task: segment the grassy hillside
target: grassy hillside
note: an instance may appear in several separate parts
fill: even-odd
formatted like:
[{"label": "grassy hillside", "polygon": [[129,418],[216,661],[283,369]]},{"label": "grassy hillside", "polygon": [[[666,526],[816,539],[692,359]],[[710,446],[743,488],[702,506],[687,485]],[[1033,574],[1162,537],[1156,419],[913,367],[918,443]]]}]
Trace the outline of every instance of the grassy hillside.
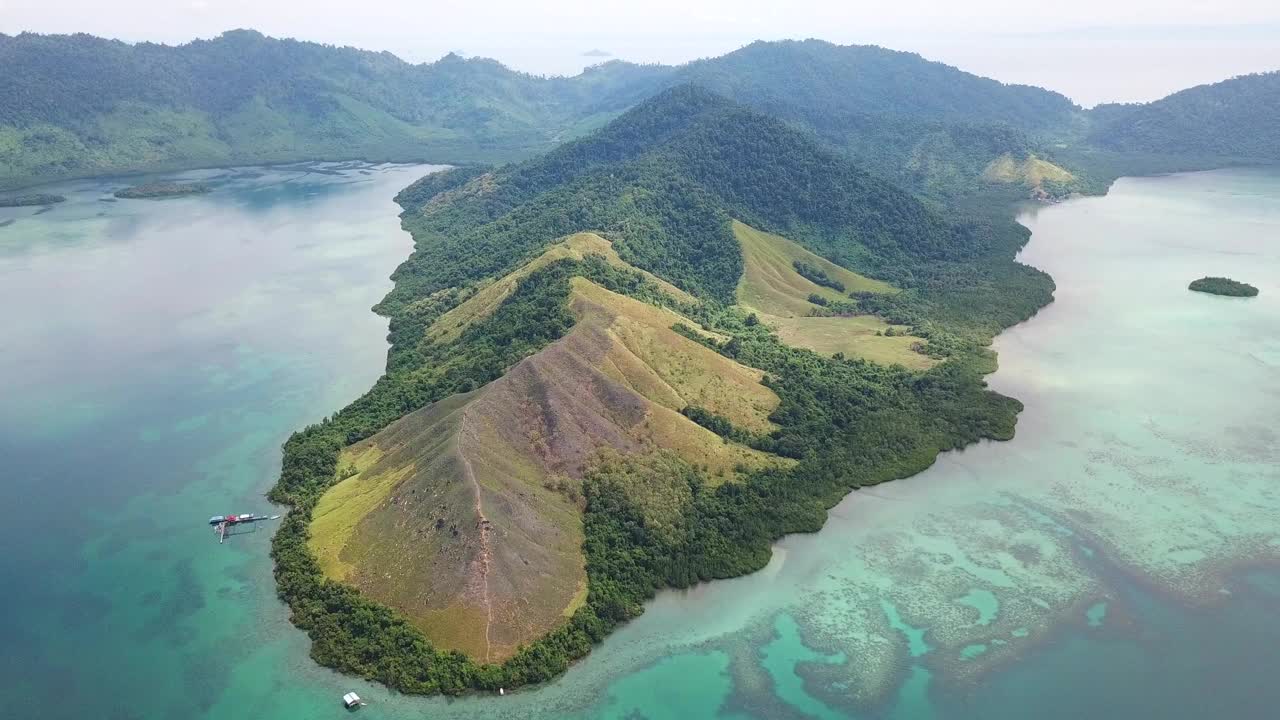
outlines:
[{"label": "grassy hillside", "polygon": [[[505,375],[475,392],[452,396],[407,415],[375,435],[345,449],[338,463],[338,481],[317,501],[307,543],[324,573],[405,614],[439,648],[461,651],[482,663],[508,660],[518,648],[565,624],[586,596],[581,510],[583,477],[604,449],[622,455],[652,455],[663,449],[702,469],[711,485],[732,480],[743,470],[785,464],[756,450],[727,442],[679,413],[692,404],[756,433],[774,429],[767,417],[779,404],[778,396],[760,383],[763,375],[671,330],[672,325],[692,322],[674,313],[612,292],[579,277],[572,280],[567,308],[577,322],[567,335],[513,366]],[[548,264],[537,260],[516,273],[525,278]]]},{"label": "grassy hillside", "polygon": [[868,315],[847,316],[775,317],[762,316],[762,322],[777,334],[781,342],[792,346],[809,349],[824,355],[856,358],[887,365],[899,365],[914,370],[924,370],[934,366],[938,361],[918,350],[926,345],[925,339],[912,334],[911,326],[893,325],[876,316]]},{"label": "grassy hillside", "polygon": [[[516,288],[521,280],[552,263],[563,260],[582,260],[593,254],[615,267],[630,268],[628,264],[619,257],[609,241],[594,233],[584,232],[575,234],[551,246],[535,259],[502,277],[478,287],[468,298],[436,319],[427,330],[426,340],[432,342],[448,342],[457,339],[470,325],[491,315]],[[660,288],[678,302],[688,303],[695,302],[695,297],[650,273],[637,271],[647,280]]]},{"label": "grassy hillside", "polygon": [[[590,135],[521,165],[453,170],[416,183],[398,196],[417,249],[395,275],[396,286],[378,309],[390,316],[392,346],[387,375],[354,404],[289,438],[274,498],[293,507],[272,544],[279,589],[320,662],[410,692],[429,693],[512,687],[553,678],[619,624],[638,614],[655,590],[750,572],[766,564],[772,542],[785,533],[818,529],[829,507],[850,490],[918,472],[942,450],[1011,435],[1019,404],[985,389],[990,334],[1042,306],[1052,287],[1045,276],[1011,261],[1024,236],[1004,226],[948,222],[920,202],[852,165],[802,132],[693,86],[678,86],[640,105]],[[808,261],[801,276],[895,292],[859,292],[856,308],[917,337],[930,356],[915,368],[814,351],[783,343],[775,329],[736,304],[746,261],[732,218],[758,230],[757,244],[776,256]],[[802,285],[792,279],[774,290],[789,298]]]},{"label": "grassy hillside", "polygon": [[[925,345],[925,339],[910,334],[909,328],[895,327],[880,317],[860,312],[858,302],[851,297],[863,293],[890,294],[898,291],[892,286],[854,273],[812,253],[783,237],[759,231],[735,220],[732,229],[742,248],[744,268],[736,293],[737,301],[745,310],[754,314],[786,344],[829,355],[839,354],[885,364],[899,364],[912,369],[928,369],[935,361],[917,350]],[[814,278],[803,276],[798,267]]]},{"label": "grassy hillside", "polygon": [[[736,289],[736,298],[739,303],[753,310],[783,317],[810,315],[816,306],[807,298],[815,294],[834,302],[848,301],[850,293],[864,292],[891,293],[897,291],[890,284],[860,275],[827,260],[780,236],[760,231],[734,219],[732,230],[741,247],[744,263],[744,271]],[[796,268],[797,263],[807,264],[818,269],[834,283],[839,283],[839,289],[822,285],[800,275]]]},{"label": "grassy hillside", "polygon": [[1080,189],[1076,182],[1076,177],[1069,171],[1030,152],[1020,160],[1009,153],[1005,153],[996,158],[984,168],[982,178],[985,182],[1017,185],[1027,188],[1035,198],[1045,198],[1061,196],[1067,192]]}]

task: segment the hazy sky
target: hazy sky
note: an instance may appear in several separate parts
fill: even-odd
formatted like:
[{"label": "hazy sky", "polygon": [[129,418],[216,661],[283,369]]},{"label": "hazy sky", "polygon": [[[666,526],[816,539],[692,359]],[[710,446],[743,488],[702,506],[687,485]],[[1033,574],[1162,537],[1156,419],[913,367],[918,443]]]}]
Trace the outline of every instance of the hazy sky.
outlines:
[{"label": "hazy sky", "polygon": [[801,0],[648,0],[636,3],[583,0],[454,2],[381,0],[0,0],[0,32],[83,32],[135,41],[181,42],[245,26],[273,35],[391,51],[411,61],[432,61],[450,50],[496,58],[518,69],[538,73],[572,73],[601,59],[582,54],[596,48],[633,61],[675,63],[729,51],[755,39],[818,37],[840,43],[872,43],[910,51],[1005,81],[1037,84],[1060,91],[1083,103],[1153,99],[1180,88],[1248,72],[1280,69],[1280,3],[1273,0],[1074,0],[1048,3],[1025,0],[894,0],[872,3]]}]

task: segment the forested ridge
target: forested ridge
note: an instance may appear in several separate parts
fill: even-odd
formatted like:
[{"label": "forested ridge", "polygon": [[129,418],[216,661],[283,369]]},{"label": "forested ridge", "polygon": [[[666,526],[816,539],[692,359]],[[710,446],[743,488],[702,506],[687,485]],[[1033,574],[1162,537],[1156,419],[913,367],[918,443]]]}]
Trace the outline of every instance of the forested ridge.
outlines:
[{"label": "forested ridge", "polygon": [[[946,209],[979,196],[1024,197],[1100,191],[1119,173],[1277,159],[1275,128],[1266,125],[1280,96],[1274,72],[1190,89],[1145,105],[1104,105],[1086,112],[1055,91],[1002,83],[911,54],[870,46],[840,46],[817,40],[756,42],[732,53],[675,67],[608,61],[574,77],[534,77],[485,59],[448,55],[434,63],[412,64],[385,53],[267,37],[252,31],[232,31],[184,45],[129,44],[86,35],[0,35],[0,166],[0,188],[93,174],[319,159],[426,160],[438,163],[496,163],[527,158],[597,127],[665,88],[692,82],[799,128],[873,172]],[[1071,181],[1040,184],[1010,177],[994,183],[983,171],[1001,158],[1048,160],[1075,175]]]},{"label": "forested ridge", "polygon": [[392,55],[263,36],[244,29],[182,45],[130,44],[88,36],[0,35],[0,60],[7,71],[0,79],[0,159],[4,159],[0,187],[71,175],[237,163],[352,158],[449,162],[507,161],[533,155],[594,127],[665,88],[691,81],[815,134],[867,168],[909,189],[943,198],[970,190],[985,165],[1002,154],[1048,153],[1038,138],[1068,123],[1077,110],[1065,97],[1036,88],[1006,85],[912,55],[870,46],[840,46],[818,41],[756,43],[724,56],[673,68],[611,61],[570,78],[542,78],[515,72],[494,61],[450,55],[434,63],[412,65]]},{"label": "forested ridge", "polygon": [[[856,167],[803,132],[693,85],[679,85],[636,107],[597,132],[525,163],[498,168],[462,168],[426,177],[398,196],[417,249],[394,276],[396,286],[378,309],[392,319],[388,372],[367,395],[333,416],[290,437],[273,499],[294,506],[272,545],[280,592],[311,637],[316,660],[408,692],[454,693],[544,681],[563,671],[620,623],[635,616],[656,590],[751,572],[766,564],[772,542],[785,533],[820,529],[829,508],[851,489],[909,475],[930,465],[937,453],[985,438],[1010,438],[1019,403],[987,390],[981,376],[993,368],[986,345],[996,331],[1029,315],[1049,300],[1052,284],[1046,276],[1011,260],[1026,236],[1010,223],[946,220],[915,198]],[[438,651],[405,618],[324,577],[306,545],[310,510],[336,477],[338,452],[419,407],[493,381],[514,363],[563,336],[574,324],[565,308],[571,277],[582,276],[625,295],[661,305],[675,302],[636,273],[593,261],[558,261],[525,276],[497,310],[450,341],[434,341],[425,329],[485,281],[522,265],[558,238],[581,229],[602,232],[628,262],[693,292],[699,301],[674,307],[724,340],[685,328],[682,334],[765,374],[767,384],[780,398],[770,434],[753,435],[695,406],[684,414],[726,438],[799,462],[748,473],[744,481],[714,485],[699,468],[671,456],[603,463],[583,481],[588,598],[566,623],[501,664],[482,665],[459,653]],[[910,326],[944,362],[924,373],[785,346],[761,323],[731,303],[743,262],[729,225],[735,217],[788,236],[840,264],[900,284],[903,293],[850,298],[850,304]]]},{"label": "forested ridge", "polygon": [[268,37],[252,31],[239,30],[177,46],[107,40],[86,35],[0,35],[0,142],[0,187],[68,175],[240,163],[332,159],[468,161],[522,157],[547,149],[563,136],[600,123],[648,95],[668,69],[610,62],[572,78],[542,78],[515,72],[494,61],[449,55],[433,63],[411,65],[392,55]]},{"label": "forested ridge", "polygon": [[[725,220],[730,216],[792,238],[852,269],[908,286],[940,288],[944,278],[975,271],[977,258],[1005,256],[1026,240],[1025,231],[1008,220],[995,222],[962,217],[950,222],[917,199],[850,163],[845,157],[787,125],[693,85],[682,84],[628,112],[598,133],[562,146],[543,157],[481,175],[478,169],[457,170],[421,181],[432,192],[452,188],[457,197],[442,206],[429,203],[406,216],[406,224],[431,253],[417,252],[394,274],[398,284],[381,307],[392,314],[412,297],[482,278],[525,260],[555,238],[586,227],[618,234],[617,249],[624,258],[697,294],[728,302],[742,266],[737,247]],[[1006,261],[982,264],[989,279],[1009,273],[1045,277],[1040,273]],[[399,196],[402,203],[419,202],[424,190],[414,185]]]},{"label": "forested ridge", "polygon": [[1210,166],[1227,162],[1275,163],[1280,158],[1280,71],[1242,76],[1217,83],[1189,88],[1157,101],[1145,104],[1099,106],[1090,113],[1094,118],[1090,141],[1104,150],[1196,160]]},{"label": "forested ridge", "polygon": [[842,46],[818,40],[757,42],[725,55],[675,67],[610,61],[572,77],[539,77],[516,72],[492,60],[449,55],[433,63],[409,64],[393,55],[269,37],[247,29],[181,45],[131,44],[84,35],[0,35],[0,173],[0,189],[69,176],[249,163],[326,159],[413,160],[460,163],[507,162],[532,156],[589,131],[666,88],[692,82],[811,134],[862,167],[944,208],[975,195],[1025,198],[1028,189],[1013,180],[993,183],[983,172],[997,158],[1039,158],[1067,168],[1075,179],[1032,189],[1052,196],[1104,190],[1109,179],[1121,173],[1277,158],[1275,128],[1265,125],[1280,99],[1275,73],[1249,76],[1184,91],[1153,103],[1082,110],[1063,95],[1036,87],[1005,84],[911,54],[870,46]]},{"label": "forested ridge", "polygon": [[724,56],[693,62],[681,69],[681,80],[693,82],[752,106],[782,114],[797,113],[809,116],[822,110],[840,115],[858,113],[870,116],[898,116],[930,121],[997,123],[1029,130],[1052,128],[1068,123],[1079,109],[1064,95],[1036,87],[1007,84],[968,73],[942,63],[929,61],[916,54],[863,45],[842,46],[819,40],[756,42]]},{"label": "forested ridge", "polygon": [[872,46],[844,46],[813,39],[802,41],[757,42],[724,56],[691,63],[681,69],[680,77],[812,132],[824,142],[848,155],[860,166],[918,194],[943,203],[987,189],[981,179],[985,167],[1004,154],[1021,159],[1033,154],[1053,158],[1052,142],[1069,131],[1081,116],[1081,109],[1063,95],[1036,87],[1006,84],[908,53]]}]

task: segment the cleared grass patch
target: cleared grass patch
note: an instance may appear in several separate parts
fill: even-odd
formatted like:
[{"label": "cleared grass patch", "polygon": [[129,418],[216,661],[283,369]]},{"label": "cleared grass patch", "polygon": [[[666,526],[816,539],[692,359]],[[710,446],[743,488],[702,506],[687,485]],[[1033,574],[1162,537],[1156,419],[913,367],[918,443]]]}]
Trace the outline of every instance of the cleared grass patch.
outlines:
[{"label": "cleared grass patch", "polygon": [[339,477],[343,478],[323,495],[313,511],[310,535],[308,545],[326,575],[337,580],[346,580],[356,568],[341,558],[342,551],[350,540],[358,523],[375,508],[389,497],[397,484],[414,471],[412,463],[388,472],[368,472],[382,456],[384,451],[372,443],[362,443],[344,449],[339,460]]},{"label": "cleared grass patch", "polygon": [[697,328],[698,324],[679,314],[617,294],[582,278],[574,278],[571,309],[586,325],[603,328],[611,341],[607,346],[602,368],[606,374],[622,382],[649,400],[677,412],[690,404],[704,407],[753,432],[769,432],[774,426],[767,418],[781,401],[776,394],[762,384],[763,372],[740,364],[688,339],[670,328],[678,323]]},{"label": "cleared grass patch", "polygon": [[[738,303],[761,313],[783,317],[806,316],[816,308],[807,299],[812,293],[832,301],[848,301],[848,293],[859,292],[893,293],[898,290],[885,282],[868,278],[831,262],[780,236],[758,230],[734,219],[731,226],[743,252],[744,272],[736,291]],[[795,268],[796,261],[821,269],[830,278],[845,285],[844,293],[819,285],[800,275]]]},{"label": "cleared grass patch", "polygon": [[848,357],[857,357],[883,364],[900,364],[910,369],[923,370],[936,364],[935,360],[912,349],[914,344],[926,342],[920,338],[906,334],[908,329],[897,325],[894,336],[876,335],[890,329],[890,325],[877,317],[868,315],[848,317],[798,317],[784,318],[765,316],[760,319],[775,331],[783,342],[796,347],[807,348],[826,355],[841,353]]},{"label": "cleared grass patch", "polygon": [[[757,230],[735,220],[732,228],[742,248],[744,260],[744,273],[736,290],[739,304],[754,312],[788,344],[828,355],[839,353],[884,364],[900,364],[911,369],[926,369],[935,363],[932,359],[911,349],[924,340],[907,334],[905,328],[894,328],[903,335],[883,336],[891,326],[876,316],[810,317],[817,307],[807,299],[814,294],[833,301],[849,301],[848,292],[899,292],[889,284],[862,276],[824,259],[783,237]],[[796,261],[818,268],[831,279],[844,284],[845,293],[818,284],[800,275],[795,268]]]},{"label": "cleared grass patch", "polygon": [[991,182],[1012,183],[1019,183],[1029,187],[1039,187],[1044,181],[1067,182],[1076,179],[1070,172],[1052,163],[1032,155],[1022,160],[1017,160],[1010,153],[1005,153],[991,162],[984,170],[983,179]]},{"label": "cleared grass patch", "polygon": [[564,259],[581,260],[590,255],[598,255],[612,265],[638,272],[676,299],[686,303],[696,302],[694,297],[668,282],[628,264],[619,257],[609,241],[594,233],[585,232],[572,235],[553,245],[538,257],[505,276],[495,279],[479,289],[474,295],[436,320],[427,331],[427,338],[432,341],[447,342],[454,340],[470,325],[491,315],[516,288],[522,279],[550,264]]}]

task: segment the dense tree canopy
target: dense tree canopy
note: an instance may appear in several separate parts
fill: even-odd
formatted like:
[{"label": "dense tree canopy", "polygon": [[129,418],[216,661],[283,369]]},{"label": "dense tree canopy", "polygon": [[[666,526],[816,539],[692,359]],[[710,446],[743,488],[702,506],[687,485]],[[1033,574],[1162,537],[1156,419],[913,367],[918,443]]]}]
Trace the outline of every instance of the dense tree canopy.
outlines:
[{"label": "dense tree canopy", "polygon": [[1240,297],[1253,297],[1259,294],[1258,288],[1252,285],[1223,277],[1204,277],[1189,283],[1189,289],[1193,291],[1225,296]]},{"label": "dense tree canopy", "polygon": [[929,61],[914,53],[898,52],[874,46],[841,46],[813,39],[801,41],[757,42],[721,57],[694,62],[682,69],[682,79],[696,83],[757,108],[784,115],[829,112],[840,116],[849,115],[910,117],[918,121],[944,121],[964,123],[998,123],[1029,130],[1053,128],[1068,122],[1078,109],[1066,96],[1036,87],[1006,84],[971,74],[941,63]]},{"label": "dense tree canopy", "polygon": [[1090,113],[1094,124],[1089,140],[1101,148],[1114,151],[1207,160],[1209,165],[1225,162],[1280,162],[1280,71],[1243,76],[1213,84],[1194,87],[1148,104],[1099,106]]},{"label": "dense tree canopy", "polygon": [[594,127],[665,88],[692,82],[810,131],[855,158],[863,166],[912,190],[942,197],[969,189],[986,164],[1002,153],[1046,152],[1027,134],[1048,133],[1065,125],[1076,110],[1065,97],[1036,88],[1002,84],[912,55],[869,46],[839,46],[819,41],[756,43],[725,56],[673,67],[607,62],[572,78],[528,76],[491,61],[450,55],[434,63],[412,65],[392,55],[268,37],[240,30],[178,46],[121,43],[85,35],[0,35],[0,94],[7,100],[0,108],[0,186],[66,175],[246,162],[357,158],[449,162],[503,161],[526,157]]},{"label": "dense tree canopy", "polygon": [[0,187],[65,175],[234,163],[354,158],[399,160],[470,161],[522,157],[548,148],[560,138],[600,123],[651,93],[670,69],[611,62],[572,78],[542,78],[515,72],[492,60],[462,58],[451,54],[434,63],[413,65],[392,55],[268,37],[241,29],[183,45],[131,44],[83,35],[0,35],[0,177]]}]

